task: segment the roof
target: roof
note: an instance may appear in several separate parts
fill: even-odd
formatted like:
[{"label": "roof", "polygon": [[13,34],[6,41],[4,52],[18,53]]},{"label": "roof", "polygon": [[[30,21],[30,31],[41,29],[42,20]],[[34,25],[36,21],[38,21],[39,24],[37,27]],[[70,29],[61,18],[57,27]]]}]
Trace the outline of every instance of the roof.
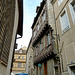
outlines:
[{"label": "roof", "polygon": [[25,46],[21,48],[23,49],[21,50],[27,50],[27,47]]},{"label": "roof", "polygon": [[19,50],[15,51],[15,54],[26,54],[26,51],[24,50]]},{"label": "roof", "polygon": [[43,0],[40,5],[38,12],[35,18],[34,17],[34,21],[31,28],[33,29],[39,16],[42,10],[45,3],[45,0]]},{"label": "roof", "polygon": [[17,34],[21,36],[22,38],[23,32],[23,0],[18,0],[19,13],[19,17],[18,26]]}]

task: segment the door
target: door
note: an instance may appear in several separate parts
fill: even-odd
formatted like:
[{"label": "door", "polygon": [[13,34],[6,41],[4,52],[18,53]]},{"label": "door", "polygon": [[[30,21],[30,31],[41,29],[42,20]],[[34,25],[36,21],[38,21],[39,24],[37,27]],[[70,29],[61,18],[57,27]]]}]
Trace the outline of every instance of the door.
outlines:
[{"label": "door", "polygon": [[47,75],[47,62],[45,62],[44,65],[44,75]]}]

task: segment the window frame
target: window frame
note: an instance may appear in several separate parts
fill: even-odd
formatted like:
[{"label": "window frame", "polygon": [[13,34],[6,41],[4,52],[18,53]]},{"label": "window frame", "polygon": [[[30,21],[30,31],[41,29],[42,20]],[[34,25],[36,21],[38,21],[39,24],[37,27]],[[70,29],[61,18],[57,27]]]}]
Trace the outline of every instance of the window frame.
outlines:
[{"label": "window frame", "polygon": [[18,68],[21,68],[22,67],[22,63],[18,63]]},{"label": "window frame", "polygon": [[[64,10],[61,13],[59,17],[60,19],[61,30],[63,35],[66,31],[68,31],[71,27],[70,26],[69,18],[68,17],[67,11],[65,7]],[[63,23],[62,23],[62,15],[66,14],[67,20],[68,21],[68,26],[65,29],[62,28],[63,25]],[[68,27],[69,26],[69,27]]]}]

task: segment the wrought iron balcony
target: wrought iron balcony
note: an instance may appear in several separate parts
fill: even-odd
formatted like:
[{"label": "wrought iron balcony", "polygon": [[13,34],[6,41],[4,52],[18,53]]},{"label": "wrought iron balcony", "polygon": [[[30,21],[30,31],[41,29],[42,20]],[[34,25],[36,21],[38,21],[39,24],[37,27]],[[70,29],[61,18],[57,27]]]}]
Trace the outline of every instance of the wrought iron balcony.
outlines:
[{"label": "wrought iron balcony", "polygon": [[55,54],[51,45],[50,43],[48,46],[41,50],[39,54],[37,55],[39,56],[34,56],[34,64],[41,63],[41,62],[49,59],[55,57],[56,54]]}]

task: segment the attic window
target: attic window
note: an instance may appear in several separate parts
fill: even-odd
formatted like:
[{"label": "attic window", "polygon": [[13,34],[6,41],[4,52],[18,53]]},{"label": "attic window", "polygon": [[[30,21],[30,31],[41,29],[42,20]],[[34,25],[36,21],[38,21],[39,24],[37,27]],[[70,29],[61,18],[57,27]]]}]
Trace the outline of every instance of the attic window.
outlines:
[{"label": "attic window", "polygon": [[22,53],[22,50],[20,50],[20,53]]}]

